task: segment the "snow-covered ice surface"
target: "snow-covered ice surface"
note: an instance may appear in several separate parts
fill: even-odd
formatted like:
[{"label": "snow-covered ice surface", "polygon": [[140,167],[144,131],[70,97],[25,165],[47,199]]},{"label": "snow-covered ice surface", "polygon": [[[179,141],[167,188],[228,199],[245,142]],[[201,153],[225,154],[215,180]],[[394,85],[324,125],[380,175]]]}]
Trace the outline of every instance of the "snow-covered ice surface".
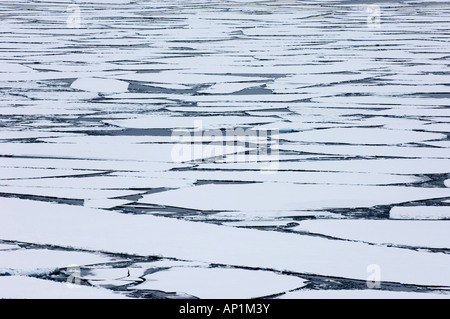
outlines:
[{"label": "snow-covered ice surface", "polygon": [[[0,1],[0,265],[0,298],[450,298],[450,163],[449,40],[450,1],[354,1],[200,0]],[[224,132],[231,129],[276,130],[276,162],[251,157],[260,140],[236,141],[236,148],[196,149],[175,158],[188,141],[173,139],[178,132],[191,133],[194,141],[218,143],[210,135],[198,137],[197,132]],[[379,26],[372,16],[375,4],[380,10]]]}]

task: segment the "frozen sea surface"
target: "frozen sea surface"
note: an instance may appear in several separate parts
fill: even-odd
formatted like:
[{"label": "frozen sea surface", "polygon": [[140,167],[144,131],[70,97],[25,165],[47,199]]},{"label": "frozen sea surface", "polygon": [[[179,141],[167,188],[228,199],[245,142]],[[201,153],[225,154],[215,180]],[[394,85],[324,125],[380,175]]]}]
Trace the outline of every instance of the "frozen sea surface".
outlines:
[{"label": "frozen sea surface", "polygon": [[0,0],[0,253],[0,298],[450,298],[450,164],[449,39],[450,1],[396,1],[196,0],[9,1]]}]

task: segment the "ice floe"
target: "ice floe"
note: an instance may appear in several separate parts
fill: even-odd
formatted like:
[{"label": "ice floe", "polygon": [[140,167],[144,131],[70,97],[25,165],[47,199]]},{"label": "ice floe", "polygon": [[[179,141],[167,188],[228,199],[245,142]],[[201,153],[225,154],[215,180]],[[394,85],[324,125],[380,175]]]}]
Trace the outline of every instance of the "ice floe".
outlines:
[{"label": "ice floe", "polygon": [[129,85],[127,82],[111,79],[89,78],[80,78],[73,82],[71,85],[72,88],[75,89],[94,92],[107,93],[112,93],[123,92],[127,91]]},{"label": "ice floe", "polygon": [[47,280],[30,277],[18,276],[0,276],[0,298],[15,299],[121,299],[126,298],[125,296],[107,289],[85,286],[71,286],[66,283],[64,283]]},{"label": "ice floe", "polygon": [[322,209],[337,208],[370,207],[377,205],[386,205],[411,201],[429,199],[450,197],[449,189],[412,187],[386,186],[361,186],[339,185],[309,185],[274,183],[253,183],[251,184],[219,185],[203,185],[190,187],[153,194],[144,195],[140,202],[204,210],[229,211],[271,211],[295,209]]},{"label": "ice floe", "polygon": [[333,220],[310,220],[300,221],[298,226],[292,228],[290,230],[321,234],[342,239],[360,241],[378,244],[388,244],[418,247],[441,248],[446,249],[449,245],[449,239],[448,234],[450,225],[433,221],[373,220]]},{"label": "ice floe", "polygon": [[399,219],[414,220],[418,219],[419,220],[423,219],[425,220],[432,219],[430,220],[450,219],[450,206],[396,206],[391,209],[390,214],[390,218],[395,219]]},{"label": "ice floe", "polygon": [[181,268],[179,267],[166,270],[159,271],[145,276],[145,282],[132,288],[135,289],[153,289],[169,292],[182,292],[200,298],[225,299],[232,298],[245,299],[254,298],[277,294],[286,291],[302,287],[305,285],[306,280],[293,276],[282,275],[267,271],[260,270],[256,271],[242,269],[218,268],[201,268],[197,267]]}]

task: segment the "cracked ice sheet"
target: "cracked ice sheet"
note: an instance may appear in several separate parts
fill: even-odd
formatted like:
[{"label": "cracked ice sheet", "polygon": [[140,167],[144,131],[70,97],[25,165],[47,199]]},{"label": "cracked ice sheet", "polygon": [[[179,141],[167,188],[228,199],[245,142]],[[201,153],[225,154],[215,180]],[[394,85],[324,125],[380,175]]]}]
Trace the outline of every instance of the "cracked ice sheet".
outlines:
[{"label": "cracked ice sheet", "polygon": [[63,283],[30,277],[18,276],[0,276],[0,298],[25,299],[122,299],[127,297],[110,290],[85,286],[78,286],[75,288]]},{"label": "cracked ice sheet", "polygon": [[[415,251],[390,247],[380,247],[359,243],[332,240],[302,235],[244,229],[144,215],[131,215],[66,205],[60,205],[13,199],[0,199],[4,209],[0,213],[3,221],[0,225],[1,239],[55,245],[97,251],[133,254],[144,256],[161,256],[194,261],[296,272],[355,279],[367,280],[367,265],[377,263],[383,270],[383,281],[427,285],[450,286],[450,278],[446,275],[450,265],[450,256],[446,254]],[[404,265],[408,265],[408,271],[404,272]],[[116,235],[120,228],[120,236]]]},{"label": "cracked ice sheet", "polygon": [[245,299],[256,298],[275,294],[305,286],[306,280],[294,276],[280,275],[269,271],[222,268],[177,268],[155,272],[144,277],[146,281],[132,288],[135,289],[145,289],[160,290],[168,292],[182,292],[203,299]]},{"label": "cracked ice sheet", "polygon": [[145,195],[137,202],[180,207],[203,210],[230,211],[256,211],[264,213],[264,211],[297,210],[306,210],[338,208],[371,207],[377,205],[386,205],[411,201],[450,197],[450,189],[389,186],[364,186],[342,185],[310,185],[275,183],[255,183],[251,184],[227,185],[203,185]]},{"label": "cracked ice sheet", "polygon": [[448,235],[450,232],[450,223],[430,221],[413,221],[391,220],[305,220],[299,222],[299,225],[290,229],[292,230],[319,234],[342,239],[367,242],[377,244],[385,244],[402,245],[429,248],[442,248],[447,249],[450,245],[450,238]]}]

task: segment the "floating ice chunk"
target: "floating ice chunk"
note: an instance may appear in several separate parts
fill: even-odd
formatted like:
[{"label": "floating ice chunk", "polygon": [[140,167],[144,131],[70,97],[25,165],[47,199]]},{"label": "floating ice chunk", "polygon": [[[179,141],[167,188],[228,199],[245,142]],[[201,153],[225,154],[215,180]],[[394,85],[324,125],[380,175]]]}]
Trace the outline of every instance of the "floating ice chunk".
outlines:
[{"label": "floating ice chunk", "polygon": [[448,234],[450,230],[450,226],[447,222],[425,221],[375,220],[310,220],[300,221],[298,226],[291,228],[291,230],[300,231],[306,231],[312,233],[317,233],[337,238],[361,241],[379,244],[387,244],[402,245],[433,248],[446,248],[450,247],[450,238]]},{"label": "floating ice chunk", "polygon": [[71,88],[81,90],[92,92],[108,93],[112,93],[125,92],[128,90],[128,82],[112,79],[92,78],[80,78],[71,83]]},{"label": "floating ice chunk", "polygon": [[25,299],[121,299],[126,298],[125,296],[114,292],[110,290],[94,287],[82,286],[78,286],[75,288],[65,283],[50,281],[31,277],[17,276],[0,276],[0,298]]},{"label": "floating ice chunk", "polygon": [[26,72],[33,72],[33,69],[30,68],[21,64],[14,63],[10,63],[0,62],[0,73],[7,73]]},{"label": "floating ice chunk", "polygon": [[450,148],[450,141],[437,141],[433,142],[429,142],[423,143],[423,144],[435,146],[445,148]]},{"label": "floating ice chunk", "polygon": [[422,129],[426,131],[439,132],[447,133],[450,132],[450,123],[431,123],[433,124],[423,125]]},{"label": "floating ice chunk", "polygon": [[[397,114],[398,111],[401,114],[422,114],[426,116],[438,116],[446,114],[448,115],[449,111],[445,109],[436,109],[438,108],[430,109],[438,105],[447,106],[450,104],[444,99],[439,100],[432,98],[401,97],[395,96],[379,96],[374,100],[373,96],[331,96],[327,97],[314,98],[312,101],[326,104],[329,107],[356,107],[360,108],[365,107],[372,107],[372,105],[378,105],[378,107],[385,107],[394,108],[383,112],[383,115],[388,114]],[[405,106],[414,106],[411,108],[405,108]],[[431,108],[423,108],[428,106]],[[427,111],[431,112],[427,115]]]},{"label": "floating ice chunk", "polygon": [[[210,215],[210,219],[222,221],[222,223],[231,226],[243,226],[264,225],[264,221],[275,220],[282,218],[285,220],[292,221],[291,218],[298,217],[330,218],[342,218],[342,215],[325,211],[315,210],[306,211],[294,210],[286,210],[284,211],[258,211],[226,212],[217,213]],[[208,216],[199,216],[197,220],[208,220]],[[281,222],[281,220],[269,224],[269,222],[265,225],[274,225]],[[230,222],[230,220],[240,220],[240,222]]]},{"label": "floating ice chunk", "polygon": [[132,288],[135,289],[145,289],[160,290],[168,292],[183,292],[200,298],[223,299],[235,298],[242,299],[256,298],[279,293],[301,287],[305,286],[306,280],[294,276],[280,275],[272,272],[259,270],[252,270],[221,268],[177,268],[156,272],[149,275],[145,276],[146,281]]},{"label": "floating ice chunk", "polygon": [[409,207],[403,206],[397,206],[391,208],[390,214],[390,218],[395,219],[432,219],[430,220],[437,219],[450,219],[450,206],[416,206],[412,207],[408,206]]},{"label": "floating ice chunk", "polygon": [[86,143],[83,141],[89,141],[89,137],[81,137],[77,144],[39,143],[2,143],[0,153],[4,154],[20,156],[21,155],[29,155],[38,157],[42,156],[47,157],[57,157],[91,159],[131,160],[146,161],[161,161],[172,162],[171,152],[174,146],[170,144],[127,144],[126,147],[119,147],[105,143]]}]

